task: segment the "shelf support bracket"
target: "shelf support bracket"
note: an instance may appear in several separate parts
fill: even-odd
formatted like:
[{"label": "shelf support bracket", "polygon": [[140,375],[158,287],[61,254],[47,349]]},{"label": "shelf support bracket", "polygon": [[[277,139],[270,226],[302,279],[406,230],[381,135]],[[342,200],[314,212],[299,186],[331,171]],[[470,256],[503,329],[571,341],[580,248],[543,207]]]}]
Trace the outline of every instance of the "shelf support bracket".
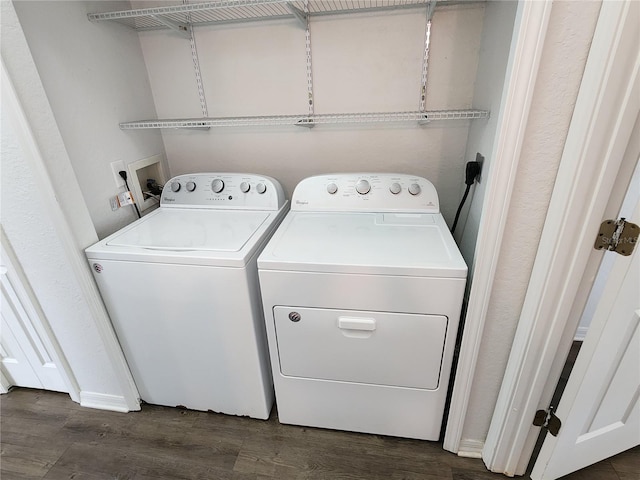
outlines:
[{"label": "shelf support bracket", "polygon": [[151,15],[153,18],[170,29],[173,30],[182,36],[183,38],[190,39],[190,33],[187,25],[179,23],[169,19],[165,18],[160,15]]},{"label": "shelf support bracket", "polygon": [[427,21],[431,22],[436,7],[437,1],[438,0],[433,0],[428,2],[427,7]]},{"label": "shelf support bracket", "polygon": [[[437,1],[433,0],[428,2],[426,12],[425,40],[424,45],[422,68],[420,103],[419,110],[423,113],[426,109],[427,80],[428,70],[428,66],[430,50],[431,24]],[[430,120],[425,120],[423,123],[421,120],[420,124],[426,123]]]},{"label": "shelf support bracket", "polygon": [[[305,37],[306,65],[307,86],[308,96],[307,102],[308,104],[308,113],[309,117],[307,120],[313,121],[312,118],[314,114],[314,103],[313,86],[312,63],[311,38],[310,27],[309,0],[304,0],[304,11],[302,13],[304,19]],[[296,10],[294,6],[290,6]],[[313,123],[309,126],[313,127]]]},{"label": "shelf support bracket", "polygon": [[287,2],[286,5],[287,8],[295,18],[301,26],[305,29],[307,28],[307,24],[308,14],[302,11],[289,2]]},{"label": "shelf support bracket", "polygon": [[422,126],[427,125],[431,122],[431,120],[426,111],[425,113],[424,111],[420,113],[424,113],[424,117],[422,119],[418,120],[418,125]]},{"label": "shelf support bracket", "polygon": [[294,124],[296,126],[301,127],[308,128],[310,129],[315,127],[315,124],[313,118],[309,117],[307,118],[301,119]]}]

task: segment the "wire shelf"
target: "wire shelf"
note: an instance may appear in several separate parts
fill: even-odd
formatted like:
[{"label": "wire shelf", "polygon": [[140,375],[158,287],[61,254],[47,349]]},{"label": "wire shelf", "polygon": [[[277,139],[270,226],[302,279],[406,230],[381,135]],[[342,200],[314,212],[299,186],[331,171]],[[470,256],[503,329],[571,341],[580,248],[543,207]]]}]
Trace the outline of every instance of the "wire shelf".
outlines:
[{"label": "wire shelf", "polygon": [[207,129],[211,127],[281,126],[293,125],[307,127],[312,127],[316,125],[343,124],[358,124],[408,122],[428,123],[433,121],[485,119],[489,118],[489,112],[481,110],[437,110],[433,111],[390,112],[386,113],[351,113],[329,114],[260,116],[179,119],[147,120],[120,123],[120,128],[124,130],[143,129],[173,129],[180,128]]},{"label": "wire shelf", "polygon": [[[298,0],[289,1],[279,0],[218,0],[198,3],[100,13],[91,13],[87,15],[92,22],[114,21],[124,24],[137,30],[149,30],[170,28],[160,20],[166,20],[182,25],[197,26],[270,19],[297,18],[294,12],[304,12],[304,1]],[[310,16],[395,9],[425,7],[432,0],[315,0],[308,3]],[[464,3],[456,0],[446,0],[439,3]],[[190,21],[186,16],[190,14]]]}]

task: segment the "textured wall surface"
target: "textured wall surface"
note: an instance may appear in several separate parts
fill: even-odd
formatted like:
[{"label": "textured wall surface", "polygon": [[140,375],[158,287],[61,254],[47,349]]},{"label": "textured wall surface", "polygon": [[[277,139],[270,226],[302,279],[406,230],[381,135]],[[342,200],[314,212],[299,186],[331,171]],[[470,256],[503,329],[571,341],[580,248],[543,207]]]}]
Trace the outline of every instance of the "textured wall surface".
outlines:
[{"label": "textured wall surface", "polygon": [[486,5],[483,35],[480,50],[480,59],[474,93],[474,107],[490,110],[492,114],[488,122],[473,122],[470,128],[466,153],[466,161],[476,161],[476,152],[485,156],[482,164],[481,181],[472,187],[466,210],[462,215],[455,233],[463,255],[472,273],[474,264],[475,246],[483,210],[483,206],[495,143],[496,136],[510,46],[517,6],[517,2],[501,1],[490,1]]},{"label": "textured wall surface", "polygon": [[504,238],[497,268],[493,293],[490,302],[467,416],[463,432],[463,440],[484,440],[490,423],[524,299],[553,187],[600,7],[599,1],[575,2],[562,0],[554,3],[537,80]]},{"label": "textured wall surface", "polygon": [[68,215],[68,220],[75,234],[79,247],[83,248],[96,242],[97,238],[94,226],[83,198],[63,140],[55,121],[55,117],[46,95],[12,3],[8,2],[0,2],[0,18],[2,22],[0,30],[0,49],[5,67],[26,114],[30,120],[32,130],[47,165],[47,171],[42,173],[48,175],[56,187],[58,200]]},{"label": "textured wall surface", "polygon": [[[39,162],[24,150],[19,140],[15,117],[6,108],[2,109],[1,174],[0,178],[1,206],[0,217],[9,241],[65,355],[82,391],[119,397],[123,395],[96,324],[88,301],[67,257],[68,251],[63,244],[52,218],[52,211],[62,212],[78,249],[77,255],[83,255],[82,249],[96,241],[97,237],[68,155],[52,109],[42,84],[12,3],[0,2],[2,26],[2,58],[17,95],[42,158]],[[51,183],[53,188],[53,196],[44,191],[42,186]]]},{"label": "textured wall surface", "polygon": [[115,377],[101,339],[92,320],[92,315],[50,217],[46,203],[51,203],[52,199],[43,197],[30,165],[16,138],[11,119],[2,108],[1,183],[2,226],[26,276],[61,346],[82,391],[121,396],[122,392]]},{"label": "textured wall surface", "polygon": [[[171,173],[175,175],[195,171],[248,171],[270,175],[280,180],[290,196],[296,184],[305,177],[328,172],[393,171],[422,175],[432,180],[439,192],[443,212],[448,221],[452,221],[464,179],[464,158],[469,122],[451,123],[422,127],[413,124],[344,126],[318,126],[311,130],[295,127],[225,128],[201,132],[172,130],[162,131]],[[419,106],[422,54],[424,49],[425,13],[419,10],[313,18],[311,25],[315,113],[361,112],[417,110]],[[304,30],[294,21],[273,21],[197,28],[195,32],[209,116],[227,116],[307,113],[306,59]],[[433,19],[427,102],[427,109],[472,107],[484,9],[482,3],[437,9]],[[188,41],[164,32],[142,32],[141,42],[159,118],[201,117]],[[134,7],[149,3],[132,2]]]},{"label": "textured wall surface", "polygon": [[125,132],[118,128],[119,121],[155,117],[155,110],[139,41],[135,31],[117,24],[95,24],[87,20],[87,12],[103,9],[126,9],[130,7],[128,2],[31,1],[27,2],[15,2],[15,8],[67,151],[97,234],[101,238],[113,232],[137,218],[133,209],[124,207],[112,213],[108,199],[124,189],[118,189],[112,175],[111,162],[122,161],[126,164],[164,152],[159,131]]}]

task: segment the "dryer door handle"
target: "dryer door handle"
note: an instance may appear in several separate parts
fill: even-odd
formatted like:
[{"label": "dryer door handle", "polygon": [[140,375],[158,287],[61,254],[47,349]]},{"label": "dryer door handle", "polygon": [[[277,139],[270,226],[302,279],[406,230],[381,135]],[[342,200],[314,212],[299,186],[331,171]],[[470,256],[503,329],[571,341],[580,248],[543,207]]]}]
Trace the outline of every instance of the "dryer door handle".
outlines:
[{"label": "dryer door handle", "polygon": [[372,318],[343,317],[338,317],[338,326],[340,329],[351,330],[355,330],[374,331],[376,328],[376,320]]}]

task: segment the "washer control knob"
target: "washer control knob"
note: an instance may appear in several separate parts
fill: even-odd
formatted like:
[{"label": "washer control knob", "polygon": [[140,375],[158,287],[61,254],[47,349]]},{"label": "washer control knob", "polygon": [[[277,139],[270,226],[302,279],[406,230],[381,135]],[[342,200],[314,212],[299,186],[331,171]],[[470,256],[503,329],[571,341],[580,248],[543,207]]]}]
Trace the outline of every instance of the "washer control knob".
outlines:
[{"label": "washer control knob", "polygon": [[224,188],[224,181],[220,179],[216,179],[212,181],[211,186],[213,192],[218,193],[222,192]]},{"label": "washer control knob", "polygon": [[328,193],[333,195],[334,194],[338,191],[338,188],[336,184],[334,183],[329,183],[326,188]]},{"label": "washer control knob", "polygon": [[367,194],[370,190],[370,183],[366,180],[362,179],[357,182],[356,186],[356,190],[359,194],[363,195]]},{"label": "washer control knob", "polygon": [[240,188],[241,192],[245,193],[249,192],[250,188],[250,184],[247,182],[243,182],[240,184]]},{"label": "washer control knob", "polygon": [[186,187],[187,191],[192,192],[196,189],[196,185],[195,182],[191,181],[190,181],[186,183]]},{"label": "washer control knob", "polygon": [[259,194],[263,194],[265,193],[267,188],[266,188],[265,184],[261,183],[258,183],[256,186],[256,190]]},{"label": "washer control knob", "polygon": [[401,189],[401,185],[399,183],[395,182],[396,183],[392,183],[389,189],[392,194],[396,195],[400,193],[402,188]]},{"label": "washer control knob", "polygon": [[415,183],[414,183],[409,186],[408,190],[411,195],[417,195],[421,193],[421,188],[419,184]]},{"label": "washer control knob", "polygon": [[172,192],[177,192],[180,190],[181,186],[181,185],[179,182],[175,181],[171,183],[171,188]]},{"label": "washer control knob", "polygon": [[288,317],[291,321],[296,323],[300,321],[301,319],[301,315],[297,312],[290,312],[288,316]]}]

